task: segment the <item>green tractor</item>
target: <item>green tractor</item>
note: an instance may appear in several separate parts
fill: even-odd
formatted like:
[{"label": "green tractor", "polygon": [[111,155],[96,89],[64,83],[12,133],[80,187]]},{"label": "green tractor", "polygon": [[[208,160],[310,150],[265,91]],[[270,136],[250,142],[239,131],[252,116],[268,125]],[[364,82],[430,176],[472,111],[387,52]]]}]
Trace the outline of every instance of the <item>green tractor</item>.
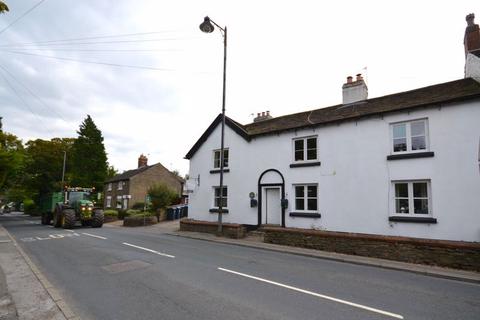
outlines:
[{"label": "green tractor", "polygon": [[95,203],[92,199],[92,193],[96,190],[93,188],[73,188],[67,187],[64,192],[55,192],[41,201],[42,213],[41,223],[45,225],[49,224],[53,221],[53,226],[57,228],[73,228],[78,220],[80,221],[82,226],[90,226],[96,228],[102,227],[104,220],[104,214],[102,209],[95,207]]}]

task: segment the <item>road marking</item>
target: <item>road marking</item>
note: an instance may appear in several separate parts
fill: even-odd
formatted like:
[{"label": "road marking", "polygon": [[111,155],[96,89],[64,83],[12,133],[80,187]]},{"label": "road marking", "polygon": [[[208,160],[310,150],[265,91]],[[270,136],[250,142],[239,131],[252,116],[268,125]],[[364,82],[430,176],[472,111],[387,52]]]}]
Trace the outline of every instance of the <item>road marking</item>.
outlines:
[{"label": "road marking", "polygon": [[80,234],[74,232],[74,233],[63,234],[57,233],[59,234],[51,234],[47,236],[49,237],[37,237],[39,236],[33,237],[29,237],[21,238],[20,241],[27,242],[39,241],[56,239],[69,238],[69,237],[80,236]]},{"label": "road marking", "polygon": [[88,236],[97,238],[105,240],[108,238],[100,236],[87,233],[83,233],[81,234],[86,235]]},{"label": "road marking", "polygon": [[124,242],[122,244],[133,247],[139,249],[143,250],[159,255],[172,258],[175,258],[175,256],[163,253],[150,249],[138,246]]},{"label": "road marking", "polygon": [[72,230],[66,229],[64,231],[70,232],[74,233],[76,231]]},{"label": "road marking", "polygon": [[344,300],[317,293],[310,291],[287,285],[265,279],[238,272],[231,270],[218,267],[217,269],[225,272],[234,274],[248,278],[263,282],[278,286],[299,292],[311,295],[317,297],[336,302],[362,309],[376,313],[388,316],[399,319],[403,319],[405,318],[401,315],[378,309],[351,302]]}]

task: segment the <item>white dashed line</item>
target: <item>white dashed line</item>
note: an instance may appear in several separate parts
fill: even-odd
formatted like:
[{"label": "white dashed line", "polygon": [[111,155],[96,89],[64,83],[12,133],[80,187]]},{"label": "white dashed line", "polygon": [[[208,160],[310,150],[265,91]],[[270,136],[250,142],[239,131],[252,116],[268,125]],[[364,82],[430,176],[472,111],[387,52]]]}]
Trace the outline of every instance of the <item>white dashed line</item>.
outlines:
[{"label": "white dashed line", "polygon": [[299,292],[310,295],[320,298],[340,303],[372,312],[399,319],[403,319],[405,318],[401,315],[378,309],[351,302],[321,294],[306,290],[287,285],[265,279],[249,275],[231,270],[218,267],[218,270],[238,275],[244,277],[267,283]]},{"label": "white dashed line", "polygon": [[70,232],[74,233],[75,231],[74,230],[66,229],[64,231]]},{"label": "white dashed line", "polygon": [[88,236],[97,238],[105,240],[108,238],[100,236],[87,233],[83,233],[81,234],[86,235]]},{"label": "white dashed line", "polygon": [[175,256],[163,253],[150,249],[142,247],[127,243],[123,242],[123,244],[129,246],[139,249],[149,252],[159,255],[171,258],[175,258]]}]

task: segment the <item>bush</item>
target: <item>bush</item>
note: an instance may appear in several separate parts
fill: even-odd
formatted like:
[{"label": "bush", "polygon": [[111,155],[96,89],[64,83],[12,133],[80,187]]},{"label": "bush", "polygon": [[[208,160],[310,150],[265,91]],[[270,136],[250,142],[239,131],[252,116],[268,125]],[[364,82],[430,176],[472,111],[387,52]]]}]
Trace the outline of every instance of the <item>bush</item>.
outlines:
[{"label": "bush", "polygon": [[107,217],[113,217],[117,218],[118,216],[118,212],[117,210],[109,209],[108,210],[104,210],[104,216]]},{"label": "bush", "polygon": [[133,204],[132,209],[137,210],[144,210],[144,207],[145,203],[143,202],[135,202],[137,203]]},{"label": "bush", "polygon": [[126,212],[126,216],[131,216],[136,215],[142,212],[140,211],[142,210],[128,209]]},{"label": "bush", "polygon": [[165,184],[158,184],[153,186],[148,189],[148,195],[150,196],[153,210],[156,214],[157,218],[158,223],[160,219],[160,210],[165,208],[170,205],[178,198],[178,194],[170,188]]},{"label": "bush", "polygon": [[143,211],[140,212],[128,215],[130,216],[128,217],[145,217],[143,216],[149,217],[153,216],[153,213],[148,211],[143,212]]},{"label": "bush", "polygon": [[118,219],[123,220],[124,218],[128,216],[128,209],[127,211],[125,210],[118,210]]},{"label": "bush", "polygon": [[23,202],[24,209],[24,213],[32,215],[34,215],[37,213],[36,210],[36,206],[33,200],[31,199],[25,199]]}]

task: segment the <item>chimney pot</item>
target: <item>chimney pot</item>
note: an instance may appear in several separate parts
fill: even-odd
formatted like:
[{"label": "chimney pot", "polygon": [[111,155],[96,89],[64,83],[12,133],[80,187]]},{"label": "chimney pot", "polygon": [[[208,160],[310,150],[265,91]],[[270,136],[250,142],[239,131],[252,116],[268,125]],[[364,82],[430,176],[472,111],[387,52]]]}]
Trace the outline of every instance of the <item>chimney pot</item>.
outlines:
[{"label": "chimney pot", "polygon": [[262,117],[266,116],[265,115],[265,112],[262,112]]},{"label": "chimney pot", "polygon": [[363,80],[362,75],[357,73],[355,82],[351,81],[354,79],[351,76],[347,77],[347,83],[342,86],[343,104],[348,104],[366,100],[368,99],[368,89],[366,84]]},{"label": "chimney pot", "polygon": [[266,111],[266,115],[269,116],[270,115],[270,111]]},{"label": "chimney pot", "polygon": [[142,153],[138,159],[138,168],[140,168],[148,165],[148,158],[144,155]]}]

